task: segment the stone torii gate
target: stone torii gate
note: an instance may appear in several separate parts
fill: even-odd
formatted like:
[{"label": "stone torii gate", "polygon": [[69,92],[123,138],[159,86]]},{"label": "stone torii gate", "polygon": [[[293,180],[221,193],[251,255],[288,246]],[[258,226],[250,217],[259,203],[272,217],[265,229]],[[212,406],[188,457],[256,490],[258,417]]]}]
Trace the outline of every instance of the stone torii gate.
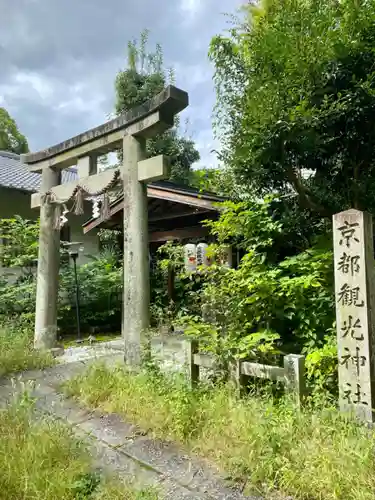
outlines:
[{"label": "stone torii gate", "polygon": [[[168,177],[168,160],[162,156],[146,159],[145,139],[153,137],[173,126],[174,116],[188,106],[188,94],[174,86],[170,86],[146,103],[122,114],[118,117],[97,127],[43,151],[21,155],[22,162],[33,172],[42,172],[41,192],[31,195],[31,208],[40,208],[40,225],[34,346],[39,349],[50,349],[56,346],[57,334],[57,317],[60,223],[61,207],[68,211],[67,204],[72,201],[75,214],[83,214],[83,198],[90,196],[102,196],[102,219],[107,218],[109,206],[108,190],[119,184],[123,186],[125,203],[124,210],[124,271],[122,332],[125,344],[125,361],[130,364],[140,364],[141,333],[149,327],[149,301],[148,220],[146,183]],[[123,163],[121,168],[97,172],[97,156],[123,147]],[[78,167],[78,181],[61,185],[61,170],[75,165]]]}]

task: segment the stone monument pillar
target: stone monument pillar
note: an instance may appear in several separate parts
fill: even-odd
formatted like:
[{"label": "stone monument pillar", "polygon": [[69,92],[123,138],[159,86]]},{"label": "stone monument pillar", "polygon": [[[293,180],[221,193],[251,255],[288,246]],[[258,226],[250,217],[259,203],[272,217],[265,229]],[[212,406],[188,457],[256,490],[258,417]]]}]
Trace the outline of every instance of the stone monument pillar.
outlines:
[{"label": "stone monument pillar", "polygon": [[372,217],[368,214],[353,209],[333,215],[334,248],[335,292],[339,369],[339,389],[340,409],[344,412],[353,414],[363,421],[374,422],[374,376],[375,372],[374,353],[374,275],[375,271],[373,242]]}]

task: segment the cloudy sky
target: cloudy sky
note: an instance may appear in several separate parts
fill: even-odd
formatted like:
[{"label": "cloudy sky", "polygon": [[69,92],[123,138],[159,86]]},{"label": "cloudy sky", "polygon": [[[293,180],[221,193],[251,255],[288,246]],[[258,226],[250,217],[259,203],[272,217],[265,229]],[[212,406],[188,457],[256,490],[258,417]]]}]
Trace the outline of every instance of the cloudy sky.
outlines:
[{"label": "cloudy sky", "polygon": [[225,13],[235,13],[241,0],[0,0],[0,106],[5,107],[15,119],[22,133],[28,137],[30,150],[38,150],[52,145],[102,123],[113,109],[114,95],[114,79],[118,70],[126,67],[126,49],[128,40],[139,37],[140,31],[150,29],[150,49],[159,41],[163,48],[166,66],[174,66],[176,74],[176,85],[189,92],[190,106],[182,115],[190,120],[190,131],[201,153],[201,163],[208,166],[215,163],[215,157],[209,151],[218,145],[213,140],[211,123],[214,94],[212,79],[212,70],[207,57],[208,46],[212,35],[225,32],[229,26]]}]

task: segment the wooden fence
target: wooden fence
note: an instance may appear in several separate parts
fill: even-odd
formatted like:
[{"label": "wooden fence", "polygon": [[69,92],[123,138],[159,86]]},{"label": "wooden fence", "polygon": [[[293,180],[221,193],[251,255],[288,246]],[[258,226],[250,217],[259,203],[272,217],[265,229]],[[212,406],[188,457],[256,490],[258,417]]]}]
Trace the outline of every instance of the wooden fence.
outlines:
[{"label": "wooden fence", "polygon": [[[273,366],[244,361],[238,361],[233,364],[232,369],[232,374],[233,379],[240,390],[246,385],[246,377],[253,377],[281,382],[285,385],[286,392],[294,396],[297,404],[300,404],[306,392],[305,377],[305,356],[290,354],[283,357],[283,367]],[[213,355],[199,352],[199,343],[194,340],[186,340],[185,343],[187,366],[192,385],[195,385],[199,380],[199,375],[200,367],[210,368],[214,368],[215,364],[215,360]]]}]

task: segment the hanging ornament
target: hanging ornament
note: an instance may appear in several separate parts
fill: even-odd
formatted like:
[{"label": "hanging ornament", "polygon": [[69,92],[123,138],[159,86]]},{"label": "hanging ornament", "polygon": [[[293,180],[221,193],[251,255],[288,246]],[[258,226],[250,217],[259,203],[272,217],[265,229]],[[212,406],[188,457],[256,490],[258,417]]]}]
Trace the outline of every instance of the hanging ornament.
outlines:
[{"label": "hanging ornament", "polygon": [[108,193],[104,191],[103,196],[101,210],[101,216],[104,221],[109,219],[111,217],[110,198]]},{"label": "hanging ornament", "polygon": [[72,210],[74,211],[75,215],[83,215],[84,213],[84,190],[81,186],[77,186],[77,188],[74,195],[73,209]]},{"label": "hanging ornament", "polygon": [[92,203],[92,217],[95,219],[99,218],[100,216],[99,200],[96,198],[95,198]]},{"label": "hanging ornament", "polygon": [[60,204],[56,204],[54,210],[54,229],[59,230],[68,222],[66,215],[69,211],[64,203],[62,208]]},{"label": "hanging ornament", "polygon": [[66,216],[69,212],[66,205],[64,203],[62,213],[60,217],[60,228],[64,226],[68,221],[67,217]]}]

